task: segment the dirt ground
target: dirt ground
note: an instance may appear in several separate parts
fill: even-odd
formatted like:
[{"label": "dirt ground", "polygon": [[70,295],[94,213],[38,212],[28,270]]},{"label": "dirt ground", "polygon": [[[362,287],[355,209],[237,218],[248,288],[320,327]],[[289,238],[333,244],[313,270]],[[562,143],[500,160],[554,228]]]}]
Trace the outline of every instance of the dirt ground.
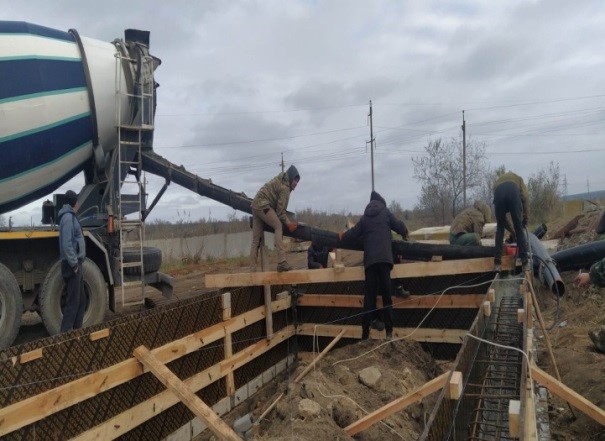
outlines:
[{"label": "dirt ground", "polygon": [[[292,385],[292,380],[307,365],[304,359],[295,372],[264,388],[249,406],[232,412],[227,418],[231,424],[236,417],[251,412],[256,418],[282,391],[290,392],[260,425],[260,431],[254,440],[351,440],[341,429],[366,414],[403,395],[438,375],[447,368],[447,364],[435,362],[415,343],[395,341],[380,347],[381,341],[362,341],[330,352],[314,371],[310,372],[299,385]],[[605,324],[605,288],[575,289],[572,282],[577,272],[561,273],[567,293],[557,302],[554,295],[535,280],[539,302],[553,347],[555,358],[563,383],[601,408],[605,410],[605,356],[594,349],[588,336],[588,331]],[[605,441],[605,428],[577,410],[572,414],[565,402],[549,396],[550,429],[553,441],[574,440]],[[423,402],[395,415],[354,437],[359,440],[417,439],[422,429],[424,420],[430,412],[434,398],[428,397]],[[175,279],[174,301],[205,293],[204,274],[248,272],[248,259],[213,261],[169,271]],[[36,314],[29,313],[16,343],[43,337],[47,335]],[[541,331],[536,333],[539,366],[555,376]],[[562,240],[560,250],[602,238],[590,231]],[[382,376],[374,386],[363,385],[359,378],[361,370],[374,367]],[[343,251],[343,260],[346,266],[361,265],[362,252]],[[306,252],[290,253],[288,259],[296,269],[306,268]],[[590,225],[599,213],[580,219],[578,228]],[[551,235],[570,219],[562,219],[548,226]],[[167,301],[154,291],[150,291],[151,298],[160,303]],[[305,400],[311,400],[319,405],[319,414],[312,414],[314,406]],[[136,307],[119,311],[118,315],[135,311]],[[339,359],[347,361],[334,365]],[[116,315],[108,314],[108,320]]]},{"label": "dirt ground", "polygon": [[[352,437],[348,436],[343,429],[373,411],[409,393],[444,372],[446,367],[432,359],[416,342],[367,340],[332,350],[298,383],[292,382],[305,368],[313,358],[307,357],[298,365],[294,372],[282,375],[277,381],[261,389],[249,407],[239,407],[225,419],[229,424],[249,412],[255,421],[283,392],[283,397],[260,424],[257,434],[250,438],[257,441],[280,440],[364,440],[368,441],[391,440],[417,440],[423,429],[423,422],[428,416],[438,395],[430,395],[420,402],[383,420],[382,424],[376,424]],[[211,434],[207,433],[195,439],[202,441],[214,439]]]},{"label": "dirt ground", "polygon": [[[552,343],[554,355],[563,383],[599,407],[605,410],[605,354],[597,352],[588,336],[588,331],[605,324],[605,289],[591,286],[585,289],[576,289],[573,285],[573,280],[577,275],[577,271],[560,273],[567,290],[564,296],[558,303],[556,297],[548,290],[541,287],[537,294],[547,328],[553,328],[548,332]],[[597,441],[605,441],[605,427],[575,409],[575,417],[564,402],[551,396],[549,402],[549,415],[553,440],[558,441],[586,440]],[[560,249],[564,249],[601,239],[593,230],[584,233],[574,234],[562,240]],[[539,356],[539,366],[555,377],[554,370],[550,362],[543,336],[538,332]],[[601,212],[594,212],[579,220],[578,229],[587,227],[600,217]],[[569,219],[563,219],[549,227],[549,232],[554,232]]]}]

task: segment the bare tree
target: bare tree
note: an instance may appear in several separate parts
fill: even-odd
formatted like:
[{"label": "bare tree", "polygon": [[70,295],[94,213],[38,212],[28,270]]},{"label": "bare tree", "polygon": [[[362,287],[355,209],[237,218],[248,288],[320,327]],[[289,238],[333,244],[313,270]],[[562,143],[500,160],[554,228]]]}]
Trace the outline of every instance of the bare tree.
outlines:
[{"label": "bare tree", "polygon": [[544,168],[529,177],[527,181],[527,185],[530,199],[530,221],[540,223],[547,222],[561,214],[563,205],[562,198],[565,193],[565,181],[563,176],[561,176],[559,165],[551,161],[548,168]]},{"label": "bare tree", "polygon": [[[464,186],[462,147],[462,140],[453,138],[446,142],[440,139],[430,140],[425,148],[426,155],[412,159],[414,166],[414,175],[422,184],[418,208],[430,215],[438,222],[446,225],[462,209]],[[467,191],[476,189],[480,186],[486,170],[485,144],[469,139],[466,144],[466,183]]]}]

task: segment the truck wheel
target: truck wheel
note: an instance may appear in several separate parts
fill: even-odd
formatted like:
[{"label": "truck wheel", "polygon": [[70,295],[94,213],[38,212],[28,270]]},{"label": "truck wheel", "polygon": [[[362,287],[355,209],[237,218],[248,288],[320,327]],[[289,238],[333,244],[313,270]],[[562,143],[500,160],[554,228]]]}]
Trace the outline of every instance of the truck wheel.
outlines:
[{"label": "truck wheel", "polygon": [[12,344],[18,333],[20,327],[23,311],[23,301],[19,286],[14,276],[6,266],[0,263],[0,348],[7,348]]},{"label": "truck wheel", "polygon": [[[153,247],[143,247],[143,267],[145,274],[155,272],[160,269],[162,261],[162,256],[161,249]],[[135,262],[140,260],[140,250],[137,248],[125,248],[123,251],[123,257],[124,263]],[[130,275],[140,275],[140,267],[129,267],[124,269],[124,273]]]},{"label": "truck wheel", "polygon": [[[63,280],[61,272],[61,262],[59,259],[50,269],[47,274],[43,283],[40,295],[40,313],[45,327],[50,335],[54,335],[59,333],[63,316],[62,310],[65,302],[66,294],[66,287]],[[91,260],[86,258],[83,264],[84,287],[87,299],[87,303],[83,320],[83,327],[91,326],[102,322],[105,315],[108,300],[106,283],[100,270],[96,264]]]}]

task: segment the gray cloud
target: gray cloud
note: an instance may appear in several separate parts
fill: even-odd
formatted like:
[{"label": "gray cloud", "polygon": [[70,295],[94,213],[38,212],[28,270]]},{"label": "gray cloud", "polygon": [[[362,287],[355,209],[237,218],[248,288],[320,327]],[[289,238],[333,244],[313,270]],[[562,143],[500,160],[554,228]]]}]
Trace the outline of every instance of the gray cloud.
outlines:
[{"label": "gray cloud", "polygon": [[[291,210],[313,207],[333,211],[361,211],[369,199],[370,175],[368,100],[374,105],[376,187],[388,201],[396,200],[406,208],[413,208],[420,190],[413,178],[412,157],[420,155],[428,139],[459,137],[464,108],[469,134],[486,143],[489,163],[494,167],[503,164],[527,178],[552,160],[559,163],[572,193],[585,191],[589,180],[591,189],[605,188],[602,166],[605,160],[603,121],[605,56],[600,45],[605,36],[605,5],[595,2],[536,1],[481,2],[472,0],[447,2],[335,1],[326,2],[288,1],[120,2],[112,0],[96,4],[94,8],[75,0],[49,2],[34,0],[3,4],[4,20],[23,20],[63,30],[75,28],[84,36],[110,42],[130,27],[150,30],[152,52],[163,60],[155,75],[160,84],[155,139],[158,153],[223,186],[253,196],[262,183],[279,173],[282,152],[286,165],[295,162],[303,177],[291,200]],[[176,209],[187,208],[193,218],[226,215],[232,210],[172,185],[153,216],[174,220]],[[10,213],[21,222],[37,221],[40,202]],[[164,181],[150,177],[150,192],[158,191]],[[81,185],[82,177],[65,187]]]}]

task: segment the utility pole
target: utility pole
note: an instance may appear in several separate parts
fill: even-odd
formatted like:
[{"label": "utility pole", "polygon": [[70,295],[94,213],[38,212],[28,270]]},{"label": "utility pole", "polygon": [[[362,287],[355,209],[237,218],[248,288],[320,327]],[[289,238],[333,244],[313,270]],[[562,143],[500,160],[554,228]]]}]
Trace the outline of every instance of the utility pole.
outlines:
[{"label": "utility pole", "polygon": [[370,144],[371,160],[371,177],[372,191],[376,190],[375,189],[374,180],[374,140],[375,142],[373,135],[373,120],[372,115],[373,117],[372,108],[372,102],[370,99],[369,104],[370,107],[369,110],[370,132],[370,138],[371,138],[369,142]]},{"label": "utility pole", "polygon": [[281,167],[283,173],[285,169],[285,167],[283,157],[283,151],[281,154]]},{"label": "utility pole", "polygon": [[462,111],[463,121],[461,128],[462,128],[463,154],[463,208],[466,208],[467,201],[466,196],[466,187],[467,189],[466,180],[466,127],[465,123],[464,110]]}]

